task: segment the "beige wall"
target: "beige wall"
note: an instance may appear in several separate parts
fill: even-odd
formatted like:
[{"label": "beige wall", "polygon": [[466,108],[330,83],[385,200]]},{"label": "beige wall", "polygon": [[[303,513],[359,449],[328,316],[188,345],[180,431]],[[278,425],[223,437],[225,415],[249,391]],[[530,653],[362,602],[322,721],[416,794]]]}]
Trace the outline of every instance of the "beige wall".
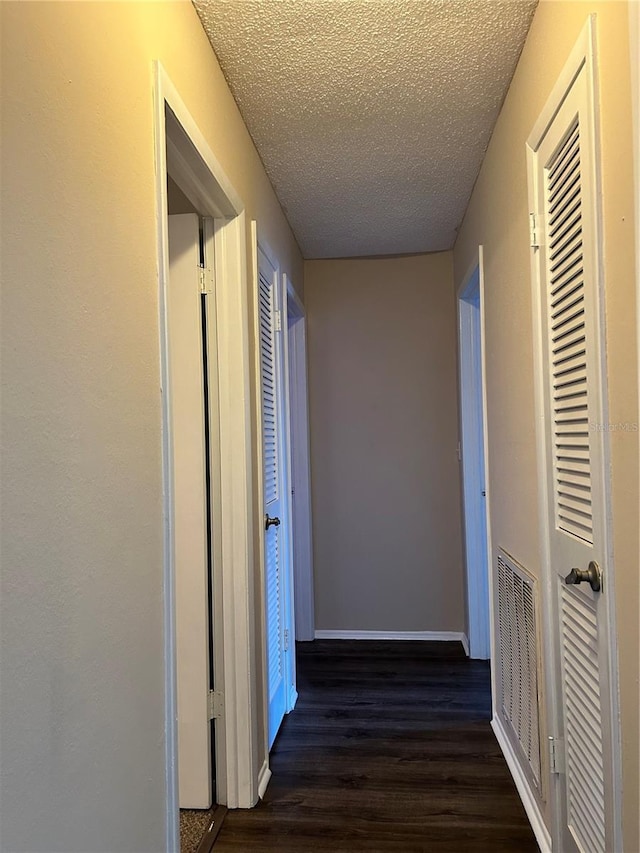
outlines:
[{"label": "beige wall", "polygon": [[[8,851],[157,851],[165,848],[166,799],[165,776],[161,426],[152,61],[159,58],[245,205],[248,219],[255,218],[290,278],[300,287],[303,279],[302,259],[191,3],[2,3],[2,20],[2,418],[2,515],[1,848]],[[264,755],[264,732],[257,749]]]},{"label": "beige wall", "polygon": [[456,321],[450,252],[432,255],[385,259],[315,261],[305,262],[305,295],[308,329],[316,629],[408,631],[463,631],[464,615],[459,484],[457,454]]},{"label": "beige wall", "polygon": [[[536,574],[540,569],[533,376],[532,322],[525,142],[590,12],[596,12],[599,51],[604,233],[610,422],[638,423],[638,410],[633,238],[634,232],[628,18],[627,3],[555,2],[543,0],[538,7],[527,42],[490,144],[453,254],[457,282],[464,276],[480,244],[484,245],[486,292],[487,387],[491,509],[493,544],[502,545]],[[612,457],[613,526],[618,619],[623,741],[625,851],[640,850],[637,828],[638,784],[638,446],[636,433],[618,432],[611,435]]]}]

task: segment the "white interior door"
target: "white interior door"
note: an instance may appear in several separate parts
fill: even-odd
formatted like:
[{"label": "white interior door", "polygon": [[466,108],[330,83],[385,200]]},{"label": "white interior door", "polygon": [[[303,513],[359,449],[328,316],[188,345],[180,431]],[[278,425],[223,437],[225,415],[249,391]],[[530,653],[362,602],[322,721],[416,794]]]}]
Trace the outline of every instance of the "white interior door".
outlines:
[{"label": "white interior door", "polygon": [[179,802],[181,808],[204,809],[212,805],[211,728],[209,710],[209,620],[205,424],[203,354],[201,302],[199,217],[195,214],[169,215],[169,248],[170,274],[168,292],[168,312],[174,512],[174,553],[176,608],[178,746],[179,768]]},{"label": "white interior door", "polygon": [[618,849],[615,836],[613,724],[608,606],[607,597],[613,595],[608,581],[605,475],[604,373],[601,348],[594,134],[588,71],[584,64],[547,128],[532,159],[539,246],[540,299],[543,345],[544,448],[547,491],[546,499],[554,634],[557,709],[555,755],[560,817],[558,835],[563,852],[599,853]]},{"label": "white interior door", "polygon": [[489,580],[487,540],[487,518],[485,464],[483,373],[482,366],[482,331],[480,297],[480,269],[478,265],[460,296],[458,306],[459,311],[462,475],[463,481],[465,543],[465,557],[467,573],[467,600],[469,656],[474,659],[490,659]]},{"label": "white interior door", "polygon": [[287,529],[288,511],[284,472],[285,458],[282,395],[282,327],[278,272],[266,254],[258,246],[258,283],[261,369],[261,397],[262,403],[265,542],[265,563],[268,713],[268,745],[270,750],[288,707],[287,684],[289,634],[287,622]]}]

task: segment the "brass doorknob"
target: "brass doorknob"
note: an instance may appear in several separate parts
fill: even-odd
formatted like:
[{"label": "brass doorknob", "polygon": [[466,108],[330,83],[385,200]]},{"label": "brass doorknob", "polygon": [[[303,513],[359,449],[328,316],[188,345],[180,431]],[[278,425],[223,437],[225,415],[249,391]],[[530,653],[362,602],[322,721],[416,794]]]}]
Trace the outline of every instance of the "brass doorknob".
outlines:
[{"label": "brass doorknob", "polygon": [[595,561],[591,561],[587,570],[581,570],[573,567],[570,572],[565,578],[566,585],[579,584],[583,582],[588,582],[595,593],[601,590],[601,572],[599,566]]},{"label": "brass doorknob", "polygon": [[265,516],[265,529],[268,530],[272,526],[276,527],[280,526],[281,522],[279,517],[270,517],[267,513]]}]

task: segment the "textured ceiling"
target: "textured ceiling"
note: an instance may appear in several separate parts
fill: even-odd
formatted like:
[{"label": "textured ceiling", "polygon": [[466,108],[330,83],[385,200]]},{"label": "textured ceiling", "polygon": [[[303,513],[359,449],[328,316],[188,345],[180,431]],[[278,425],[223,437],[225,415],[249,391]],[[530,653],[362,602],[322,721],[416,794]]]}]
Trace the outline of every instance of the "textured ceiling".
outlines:
[{"label": "textured ceiling", "polygon": [[537,0],[194,0],[195,6],[298,241],[305,258],[362,256],[437,251],[452,247],[494,125],[528,30]]}]

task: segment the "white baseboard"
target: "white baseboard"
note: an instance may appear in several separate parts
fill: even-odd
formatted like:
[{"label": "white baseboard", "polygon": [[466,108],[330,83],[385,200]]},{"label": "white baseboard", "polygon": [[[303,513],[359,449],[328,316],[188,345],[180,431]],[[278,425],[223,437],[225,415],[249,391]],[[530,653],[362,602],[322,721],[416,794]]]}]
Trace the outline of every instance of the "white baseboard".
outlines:
[{"label": "white baseboard", "polygon": [[407,640],[430,641],[457,641],[462,643],[468,655],[468,642],[465,634],[461,632],[437,631],[364,631],[342,630],[315,630],[315,639],[374,640]]},{"label": "white baseboard", "polygon": [[258,794],[261,800],[263,798],[272,775],[272,773],[269,767],[267,759],[265,759],[258,777]]},{"label": "white baseboard", "polygon": [[466,633],[462,633],[461,638],[461,642],[463,646],[466,656],[470,658],[470,646],[468,637]]},{"label": "white baseboard", "polygon": [[533,831],[540,849],[541,853],[551,853],[552,849],[551,836],[547,828],[537,800],[528,780],[523,772],[521,765],[504,729],[502,722],[497,716],[493,716],[491,723],[492,728],[506,761],[514,781]]}]

